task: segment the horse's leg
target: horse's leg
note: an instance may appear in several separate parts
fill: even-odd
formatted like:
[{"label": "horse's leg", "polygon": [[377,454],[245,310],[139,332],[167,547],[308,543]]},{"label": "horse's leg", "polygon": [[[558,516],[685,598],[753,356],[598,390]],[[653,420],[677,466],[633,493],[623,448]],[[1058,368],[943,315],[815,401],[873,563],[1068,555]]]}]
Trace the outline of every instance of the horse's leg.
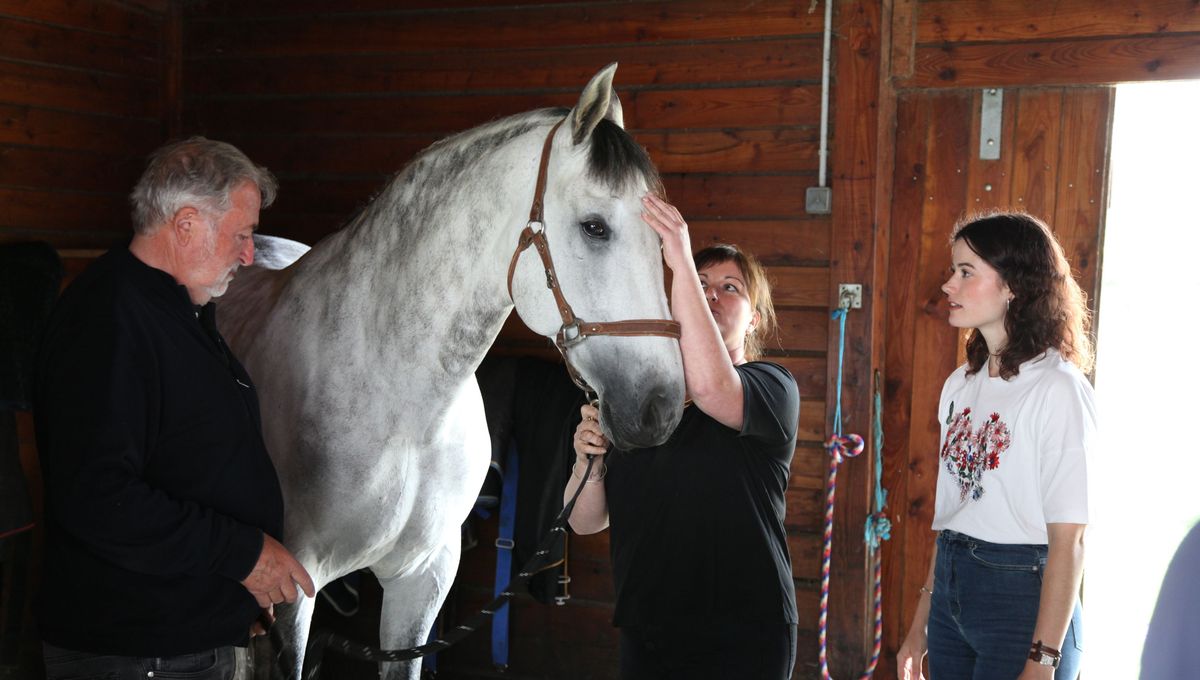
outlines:
[{"label": "horse's leg", "polygon": [[315,606],[315,599],[306,597],[302,593],[296,603],[288,605],[276,605],[275,610],[276,620],[271,629],[271,641],[276,657],[273,661],[278,672],[272,672],[271,677],[292,680],[300,680],[313,613]]},{"label": "horse's leg", "polygon": [[[379,578],[384,591],[380,629],[381,644],[384,649],[404,649],[424,644],[453,581],[458,565],[461,549],[460,537],[455,535],[451,541],[433,553],[429,560],[413,572],[391,578]],[[384,680],[415,680],[420,677],[421,659],[413,661],[381,664],[381,675]]]}]

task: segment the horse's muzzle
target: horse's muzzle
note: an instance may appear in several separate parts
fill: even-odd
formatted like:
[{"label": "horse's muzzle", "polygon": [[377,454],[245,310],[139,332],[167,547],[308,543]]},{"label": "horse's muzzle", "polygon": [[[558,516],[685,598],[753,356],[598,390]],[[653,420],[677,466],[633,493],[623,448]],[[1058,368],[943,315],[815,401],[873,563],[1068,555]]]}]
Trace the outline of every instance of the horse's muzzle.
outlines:
[{"label": "horse's muzzle", "polygon": [[660,387],[646,392],[641,399],[629,398],[623,400],[626,408],[622,408],[622,399],[613,399],[614,395],[606,395],[601,401],[602,421],[608,426],[613,444],[619,449],[630,450],[660,445],[668,439],[679,422],[683,407],[682,391]]}]

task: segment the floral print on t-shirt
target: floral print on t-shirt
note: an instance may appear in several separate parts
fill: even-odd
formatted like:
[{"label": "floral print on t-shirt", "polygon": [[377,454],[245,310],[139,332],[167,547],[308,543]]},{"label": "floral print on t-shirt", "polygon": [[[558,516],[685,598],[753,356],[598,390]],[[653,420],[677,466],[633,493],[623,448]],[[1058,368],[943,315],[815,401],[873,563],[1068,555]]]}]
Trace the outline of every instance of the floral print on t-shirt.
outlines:
[{"label": "floral print on t-shirt", "polygon": [[985,493],[982,481],[984,471],[996,469],[1000,464],[1002,455],[1011,444],[1010,430],[997,413],[992,413],[976,430],[972,430],[972,413],[969,407],[953,416],[940,454],[948,471],[954,476],[960,491],[960,501],[965,501],[969,497],[973,500],[979,500]]}]

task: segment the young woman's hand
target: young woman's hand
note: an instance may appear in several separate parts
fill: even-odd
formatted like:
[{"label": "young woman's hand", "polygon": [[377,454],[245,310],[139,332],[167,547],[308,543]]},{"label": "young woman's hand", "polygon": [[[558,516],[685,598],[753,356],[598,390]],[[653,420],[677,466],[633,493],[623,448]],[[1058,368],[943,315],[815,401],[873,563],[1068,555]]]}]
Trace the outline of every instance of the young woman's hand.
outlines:
[{"label": "young woman's hand", "polygon": [[925,680],[922,670],[922,665],[927,649],[927,639],[924,630],[910,630],[899,650],[896,657],[897,676],[898,680]]},{"label": "young woman's hand", "polygon": [[694,267],[687,224],[675,206],[652,194],[648,194],[643,197],[643,207],[642,218],[662,239],[664,261],[673,272],[685,271],[690,267]]}]

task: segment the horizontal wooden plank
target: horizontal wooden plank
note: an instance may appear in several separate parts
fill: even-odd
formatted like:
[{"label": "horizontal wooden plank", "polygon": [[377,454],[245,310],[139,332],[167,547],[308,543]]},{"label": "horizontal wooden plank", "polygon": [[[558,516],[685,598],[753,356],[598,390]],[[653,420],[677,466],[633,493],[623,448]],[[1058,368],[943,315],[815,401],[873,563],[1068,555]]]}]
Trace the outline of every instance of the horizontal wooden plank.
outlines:
[{"label": "horizontal wooden plank", "polygon": [[951,47],[918,47],[915,58],[913,77],[899,80],[900,87],[908,88],[975,87],[1037,85],[1080,85],[1140,81],[1200,78],[1200,34],[1148,38],[1118,38],[1081,41],[1034,41],[1018,43],[987,43],[955,45]]},{"label": "horizontal wooden plank", "polygon": [[[786,171],[815,169],[816,144],[811,130],[780,129],[776,130],[744,130],[653,133],[634,132],[635,139],[645,146],[662,172],[712,171],[732,167],[745,171]],[[325,175],[389,175],[401,169],[418,153],[438,139],[433,135],[331,136],[325,135],[293,136],[275,135],[222,135],[223,139],[239,147],[257,162],[279,172],[291,174],[306,173]]]},{"label": "horizontal wooden plank", "polygon": [[[808,397],[801,400],[799,425],[797,432],[798,441],[802,444],[806,443],[822,443],[825,438],[825,405],[824,400],[818,397]],[[802,454],[799,446],[793,458],[793,473],[807,472],[802,465],[798,465],[807,455],[807,449]]]},{"label": "horizontal wooden plank", "polygon": [[168,7],[172,0],[122,0],[126,3],[152,13],[159,14],[163,14],[167,12]]},{"label": "horizontal wooden plank", "polygon": [[789,370],[797,380],[799,393],[801,397],[801,409],[804,410],[804,405],[807,400],[823,399],[825,395],[826,377],[826,363],[824,358],[792,357],[772,357],[770,360],[783,366]]},{"label": "horizontal wooden plank", "polygon": [[117,76],[18,62],[0,60],[0,102],[15,105],[27,105],[96,114],[145,119],[157,123],[162,109],[159,84],[153,80]]},{"label": "horizontal wooden plank", "polygon": [[279,134],[240,134],[232,133],[221,134],[221,139],[237,146],[257,163],[264,165],[277,173],[330,175],[374,175],[383,178],[402,169],[415,155],[439,139],[440,135],[425,134],[375,135],[301,135]]},{"label": "horizontal wooden plank", "polygon": [[[821,488],[828,464],[828,455],[823,445],[829,434],[826,423],[824,411],[820,411],[818,415],[809,426],[808,441],[801,441],[794,454],[791,469],[793,480],[792,484],[799,487]],[[811,406],[810,411],[815,412],[820,408],[824,408],[825,402],[814,399],[801,401],[801,421],[803,430],[805,421],[805,406]]]},{"label": "horizontal wooden plank", "polygon": [[3,58],[16,59],[56,66],[64,66],[91,71],[99,71],[151,79],[158,77],[163,69],[158,38],[148,41],[127,37],[12,19],[0,14],[0,35],[4,35]]},{"label": "horizontal wooden plank", "polygon": [[690,220],[734,219],[738,220],[784,218],[805,216],[804,201],[805,187],[817,185],[815,174],[810,175],[801,173],[790,175],[760,175],[746,176],[724,175],[664,175],[663,180],[669,197]]},{"label": "horizontal wooden plank", "polygon": [[719,172],[734,169],[743,172],[780,172],[813,171],[817,169],[817,143],[813,129],[784,128],[765,130],[737,130],[686,132],[638,133],[636,139],[646,147],[660,171],[666,173]]},{"label": "horizontal wooden plank", "polygon": [[[774,338],[769,338],[764,342],[767,351],[807,351],[824,353],[827,348],[827,339],[829,323],[828,314],[822,309],[803,309],[781,308],[776,310],[778,332]],[[771,276],[768,270],[768,279]]]},{"label": "horizontal wooden plank", "polygon": [[1175,33],[1200,32],[1200,6],[1193,2],[1164,2],[1160,0],[1057,0],[1050,4],[1042,0],[1010,0],[999,3],[989,0],[924,0],[918,4],[916,28],[918,43],[967,42],[1005,42],[1028,39],[1077,38],[1146,35],[1164,36]]},{"label": "horizontal wooden plank", "polygon": [[[269,134],[362,136],[405,134],[438,138],[506,116],[540,108],[574,106],[580,94],[574,89],[568,92],[534,92],[511,94],[486,94],[422,95],[405,92],[387,96],[287,98],[189,98],[186,114],[195,128],[219,130],[222,135]],[[819,121],[819,101],[817,89],[806,86],[625,92],[622,96],[626,127],[640,140],[644,130],[674,130],[678,128],[746,128],[780,126],[815,126]],[[789,131],[780,141],[808,140],[798,150],[810,158],[814,153],[810,142],[816,138],[813,130]]]},{"label": "horizontal wooden plank", "polygon": [[109,0],[82,3],[72,0],[0,0],[0,15],[38,21],[59,26],[111,34],[125,38],[153,42],[157,41],[162,30],[162,14],[156,15],[122,3]]},{"label": "horizontal wooden plank", "polygon": [[829,285],[829,272],[827,268],[777,266],[770,269],[770,276],[773,281],[773,297],[775,305],[783,307],[811,307],[824,308],[828,305]]},{"label": "horizontal wooden plank", "polygon": [[386,97],[320,98],[245,101],[241,99],[202,100],[190,99],[186,100],[184,114],[189,127],[204,131],[218,131],[221,136],[261,133],[370,135],[375,134],[421,134],[439,137],[474,127],[501,117],[540,108],[573,106],[579,96],[576,91],[519,95],[423,96],[399,95]]},{"label": "horizontal wooden plank", "polygon": [[827,264],[829,259],[830,222],[827,216],[808,216],[792,220],[725,220],[695,219],[685,213],[688,220],[692,244],[695,249],[716,243],[734,243],[752,253],[767,266],[782,265],[813,265]]},{"label": "horizontal wooden plank", "polygon": [[820,41],[815,38],[779,38],[748,41],[695,42],[682,49],[676,45],[617,44],[556,51],[553,59],[531,59],[528,48],[485,52],[447,51],[387,55],[363,54],[276,57],[265,55],[249,68],[246,58],[220,55],[204,58],[187,51],[184,66],[189,95],[197,97],[242,95],[263,96],[478,91],[580,88],[606,63],[619,62],[616,80],[618,91],[624,98],[627,89],[701,83],[709,84],[741,83],[751,79],[758,83],[816,81],[820,78]]},{"label": "horizontal wooden plank", "polygon": [[799,579],[810,579],[819,578],[821,557],[822,537],[818,531],[789,533],[787,537],[787,542],[791,559],[793,577]]},{"label": "horizontal wooden plank", "polygon": [[0,228],[55,231],[88,231],[93,229],[120,230],[131,224],[125,194],[114,194],[71,192],[62,192],[51,190],[0,187]]},{"label": "horizontal wooden plank", "polygon": [[134,119],[90,115],[0,103],[0,144],[15,144],[76,150],[134,154],[147,154],[161,143],[161,127],[159,122]]},{"label": "horizontal wooden plank", "polygon": [[568,48],[633,42],[737,40],[749,36],[794,36],[819,33],[823,29],[821,13],[809,13],[791,0],[758,0],[752,12],[726,0],[679,0],[671,1],[542,7],[525,5],[472,11],[397,11],[352,14],[296,12],[288,16],[260,19],[192,17],[186,24],[185,43],[194,54],[257,55],[298,55],[522,48],[535,45],[542,49]]},{"label": "horizontal wooden plank", "polygon": [[[249,4],[243,0],[206,0],[198,3],[189,3],[188,8],[190,18],[262,18],[294,16],[299,13],[311,15],[335,13],[354,13],[396,11],[400,4],[393,0],[340,0],[336,5],[326,0],[257,0]],[[580,0],[406,0],[401,4],[404,10],[428,10],[471,9],[489,7],[507,7],[517,4],[531,6],[546,6],[566,4],[578,4]]]},{"label": "horizontal wooden plank", "polygon": [[124,155],[82,152],[70,150],[23,147],[2,145],[0,149],[0,185],[53,190],[69,190],[118,193],[129,192],[140,175],[143,165],[143,159]]},{"label": "horizontal wooden plank", "polygon": [[[820,531],[823,523],[824,504],[824,489],[815,489],[802,486],[789,486],[786,495],[786,504],[785,527],[790,534],[806,534]],[[797,574],[798,577],[809,578],[814,577],[811,573]]]},{"label": "horizontal wooden plank", "polygon": [[78,248],[97,249],[103,251],[126,242],[130,239],[132,232],[119,226],[107,227],[103,230],[88,229],[84,230],[50,230],[31,228],[14,228],[3,225],[4,220],[0,218],[0,243],[15,243],[33,241],[43,241],[57,248],[73,249]]},{"label": "horizontal wooden plank", "polygon": [[754,127],[779,126],[819,126],[820,102],[820,87],[815,85],[769,86],[635,91],[631,96],[621,94],[623,102],[630,100],[625,112],[627,128],[632,130],[651,129]]}]

